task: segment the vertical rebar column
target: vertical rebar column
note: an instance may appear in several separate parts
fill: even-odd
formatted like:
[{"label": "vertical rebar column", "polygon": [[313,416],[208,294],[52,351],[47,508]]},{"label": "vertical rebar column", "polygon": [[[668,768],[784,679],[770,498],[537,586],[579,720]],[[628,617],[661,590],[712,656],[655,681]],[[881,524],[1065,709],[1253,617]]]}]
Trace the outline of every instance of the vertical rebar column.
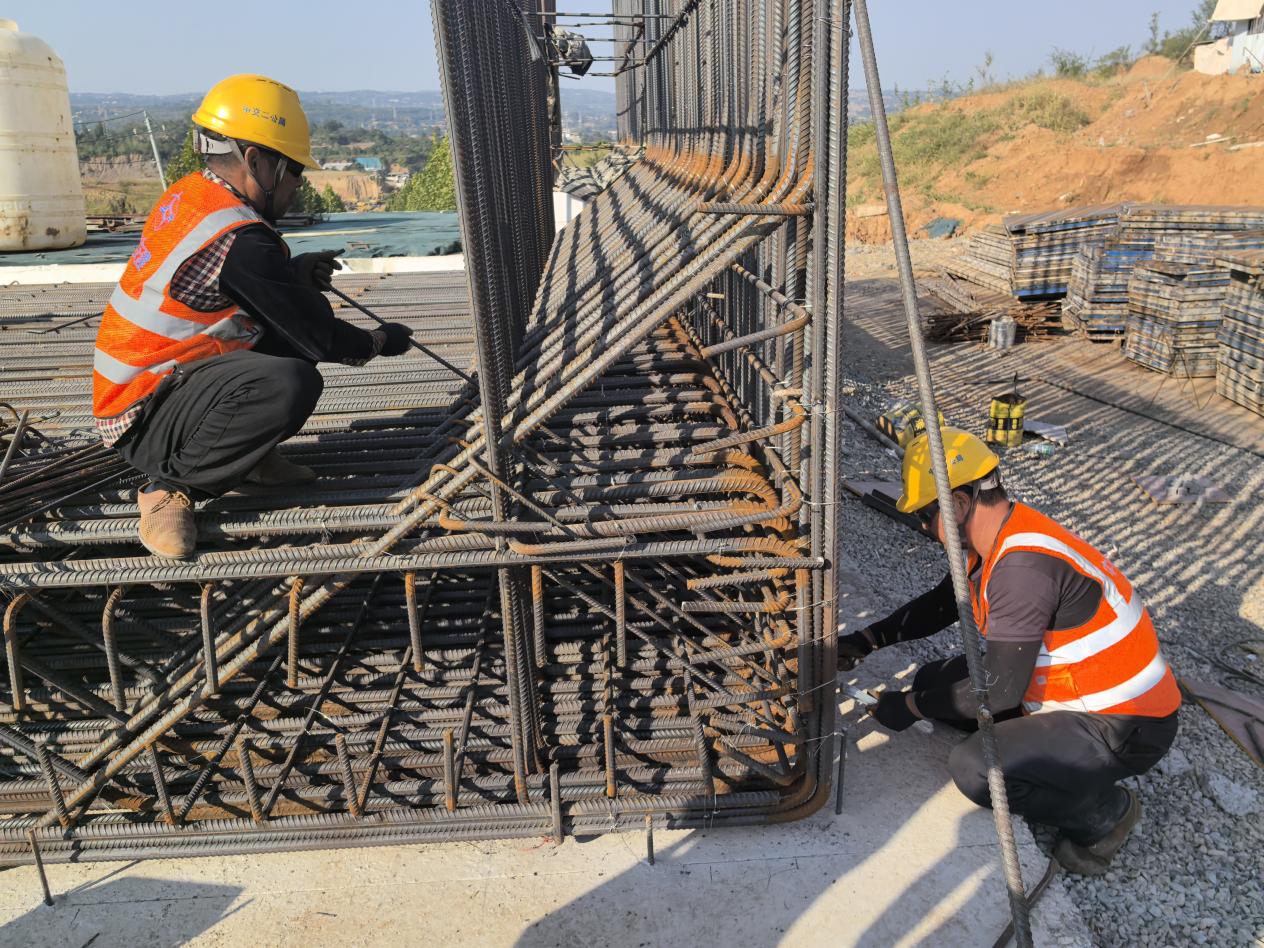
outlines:
[{"label": "vertical rebar column", "polygon": [[252,749],[250,739],[243,734],[237,738],[236,744],[240,770],[252,818],[257,823],[262,823],[264,819],[264,814],[251,756]]},{"label": "vertical rebar column", "polygon": [[165,777],[162,770],[160,757],[155,746],[151,744],[148,749],[148,760],[155,786],[155,793],[165,818],[170,825],[175,826],[179,818],[173,808]]},{"label": "vertical rebar column", "polygon": [[338,731],[335,735],[335,752],[347,808],[353,818],[360,818],[361,814],[352,764],[346,742],[345,735]]},{"label": "vertical rebar column", "polygon": [[107,598],[102,615],[102,632],[113,704],[116,711],[125,713],[126,707],[117,641],[114,629],[114,611],[126,588],[120,585],[114,588]]},{"label": "vertical rebar column", "polygon": [[301,595],[304,584],[303,577],[293,577],[291,584],[289,599],[287,654],[287,686],[293,689],[298,687],[300,634],[301,618]]},{"label": "vertical rebar column", "polygon": [[[1000,843],[1005,878],[1018,948],[1028,948],[1032,943],[1026,898],[1013,832],[1003,774],[999,762],[984,670],[979,632],[975,624],[967,575],[967,564],[959,533],[951,523],[943,531],[972,690],[977,700],[977,716],[995,824]],[[933,380],[921,328],[915,284],[896,172],[867,9],[867,0],[854,0],[857,32],[875,130],[912,353],[918,385],[922,417],[929,419],[939,417]],[[940,426],[928,423],[926,429],[939,506],[945,512],[955,509]]]},{"label": "vertical rebar column", "polygon": [[38,762],[44,780],[49,789],[50,796],[58,821],[63,828],[69,828],[71,822],[60,783],[52,763],[50,752],[45,741],[37,739],[34,743]]},{"label": "vertical rebar column", "polygon": [[[544,174],[537,156],[550,154],[541,83],[549,63],[526,28],[519,8],[506,0],[492,0],[476,7],[457,0],[432,0],[432,11],[448,120],[474,324],[486,465],[494,480],[488,484],[494,521],[503,522],[515,516],[510,500],[496,481],[517,479],[503,427],[518,349],[548,253],[553,228],[551,200],[545,200]],[[520,802],[527,803],[526,776],[539,768],[539,711],[530,641],[529,578],[519,569],[498,569],[506,657],[515,781]],[[504,537],[497,535],[497,548],[504,549]]]},{"label": "vertical rebar column", "polygon": [[51,893],[43,862],[40,848],[35,829],[30,829],[26,833],[41,886],[44,904],[49,907],[55,904]]},{"label": "vertical rebar column", "polygon": [[29,600],[29,596],[23,592],[14,597],[6,608],[3,623],[3,630],[7,662],[12,695],[12,706],[16,714],[21,714],[26,710],[27,706],[21,660],[20,645],[16,623],[18,615]]},{"label": "vertical rebar column", "polygon": [[416,576],[415,572],[410,571],[404,574],[404,582],[406,611],[410,637],[413,667],[414,671],[419,675],[424,669],[424,653],[421,632],[421,621],[416,594]]},{"label": "vertical rebar column", "polygon": [[619,669],[626,669],[628,662],[627,644],[625,567],[622,560],[617,560],[614,565],[614,587],[616,622],[616,659]]},{"label": "vertical rebar column", "polygon": [[531,586],[533,639],[536,667],[541,670],[547,663],[546,618],[542,567],[537,565],[531,567]]},{"label": "vertical rebar column", "polygon": [[458,777],[456,771],[454,732],[450,727],[443,731],[443,761],[445,806],[449,812],[455,812],[458,802]]},{"label": "vertical rebar column", "polygon": [[200,615],[203,644],[203,659],[206,677],[208,695],[213,695],[219,691],[218,664],[215,643],[215,633],[211,608],[213,589],[213,583],[204,583],[201,588],[200,599]]}]

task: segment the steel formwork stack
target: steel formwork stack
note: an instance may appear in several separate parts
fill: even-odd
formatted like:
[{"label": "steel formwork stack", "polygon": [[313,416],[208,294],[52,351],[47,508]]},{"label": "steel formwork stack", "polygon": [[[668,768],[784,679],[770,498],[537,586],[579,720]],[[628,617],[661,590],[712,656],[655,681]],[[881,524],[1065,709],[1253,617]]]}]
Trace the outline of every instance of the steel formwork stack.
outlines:
[{"label": "steel formwork stack", "polygon": [[[205,550],[189,561],[155,560],[135,546],[135,500],[126,482],[87,483],[46,510],[31,507],[23,487],[79,471],[75,425],[44,417],[36,439],[9,426],[24,480],[0,481],[0,510],[14,511],[2,556],[7,677],[0,686],[0,861],[101,859],[609,831],[650,821],[677,827],[790,819],[813,811],[828,795],[834,741],[834,611],[842,263],[848,3],[834,0],[618,0],[620,132],[644,145],[645,156],[553,239],[547,97],[551,66],[537,8],[499,0],[433,0],[462,217],[477,384],[439,388],[434,368],[345,369],[295,448],[325,476],[305,493],[220,498],[198,514]],[[63,370],[38,361],[0,397],[21,404],[22,384],[83,393],[91,325],[65,330]]]}]

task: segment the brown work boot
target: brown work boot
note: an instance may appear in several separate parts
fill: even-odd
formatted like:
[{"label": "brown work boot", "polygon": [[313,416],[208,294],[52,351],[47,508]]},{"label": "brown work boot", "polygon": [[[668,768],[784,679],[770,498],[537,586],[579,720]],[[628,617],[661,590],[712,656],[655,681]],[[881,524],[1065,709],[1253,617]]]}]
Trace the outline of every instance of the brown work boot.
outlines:
[{"label": "brown work boot", "polygon": [[156,556],[167,558],[186,558],[194,552],[197,537],[193,502],[185,493],[158,489],[138,492],[137,502],[140,512],[139,537],[142,544]]},{"label": "brown work boot", "polygon": [[1128,798],[1127,807],[1118,823],[1102,839],[1090,844],[1078,844],[1065,837],[1060,838],[1054,852],[1054,857],[1061,866],[1071,872],[1084,875],[1102,875],[1108,870],[1112,859],[1123,845],[1139,819],[1141,810],[1139,798],[1134,792],[1122,787]]},{"label": "brown work boot", "polygon": [[317,476],[312,468],[289,461],[274,447],[246,477],[246,484],[265,486],[279,486],[309,483],[315,480]]}]

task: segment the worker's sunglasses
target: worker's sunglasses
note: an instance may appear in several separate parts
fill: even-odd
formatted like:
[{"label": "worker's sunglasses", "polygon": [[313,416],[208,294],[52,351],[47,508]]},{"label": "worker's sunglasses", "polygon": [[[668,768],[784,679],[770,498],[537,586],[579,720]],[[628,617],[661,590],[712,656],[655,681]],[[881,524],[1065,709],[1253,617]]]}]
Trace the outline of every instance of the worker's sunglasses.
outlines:
[{"label": "worker's sunglasses", "polygon": [[934,521],[939,512],[939,503],[935,501],[915,513],[921,531],[928,534],[932,534]]},{"label": "worker's sunglasses", "polygon": [[283,168],[285,173],[297,179],[302,177],[304,170],[304,166],[283,155],[278,152],[268,150],[268,153],[277,160],[281,168]]}]

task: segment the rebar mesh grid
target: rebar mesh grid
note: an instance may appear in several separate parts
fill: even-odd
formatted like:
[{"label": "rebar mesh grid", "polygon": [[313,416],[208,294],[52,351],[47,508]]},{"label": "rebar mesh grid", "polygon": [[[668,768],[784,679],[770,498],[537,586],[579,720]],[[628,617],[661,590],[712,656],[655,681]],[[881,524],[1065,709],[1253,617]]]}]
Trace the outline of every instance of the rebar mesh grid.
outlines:
[{"label": "rebar mesh grid", "polygon": [[326,373],[333,382],[293,451],[323,476],[299,497],[282,491],[217,499],[198,513],[205,551],[180,563],[144,556],[136,545],[133,486],[87,438],[86,375],[98,296],[63,297],[52,321],[34,293],[6,326],[0,400],[13,403],[19,467],[0,481],[4,578],[6,675],[0,694],[0,823],[0,864],[31,860],[27,832],[35,828],[45,860],[118,858],[614,830],[652,819],[676,827],[789,819],[812,811],[827,795],[833,734],[833,613],[839,352],[846,64],[844,4],[779,0],[616,0],[614,13],[643,23],[641,51],[619,76],[619,99],[637,114],[620,128],[645,146],[645,156],[553,240],[549,193],[548,69],[533,22],[508,0],[433,2],[460,195],[470,300],[450,278],[340,281],[370,307],[396,307],[445,358],[475,360],[477,384],[467,386],[424,358]]}]

